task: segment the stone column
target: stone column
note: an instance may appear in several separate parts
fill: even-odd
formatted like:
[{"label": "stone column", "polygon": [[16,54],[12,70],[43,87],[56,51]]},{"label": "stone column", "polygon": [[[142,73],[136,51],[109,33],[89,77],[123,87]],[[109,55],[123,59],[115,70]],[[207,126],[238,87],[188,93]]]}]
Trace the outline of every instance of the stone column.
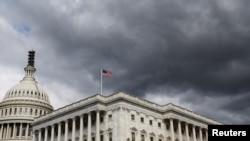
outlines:
[{"label": "stone column", "polygon": [[83,139],[83,115],[81,115],[80,118],[80,138],[79,136],[80,141],[84,140]]},{"label": "stone column", "polygon": [[13,140],[16,136],[16,123],[14,123],[13,131],[12,138]]},{"label": "stone column", "polygon": [[[108,127],[108,123],[107,125],[108,121],[108,113],[106,111],[105,114],[104,118],[105,124],[105,129],[109,128]],[[108,141],[109,140],[108,137],[108,133],[105,131],[104,135],[103,133],[104,137],[104,141]],[[130,118],[130,117],[129,116],[129,118]]]},{"label": "stone column", "polygon": [[193,140],[196,141],[196,136],[195,125],[192,125],[193,135]]},{"label": "stone column", "polygon": [[181,125],[181,121],[178,120],[178,129],[179,137],[179,141],[182,141],[182,134]]},{"label": "stone column", "polygon": [[43,129],[39,129],[38,141],[41,141],[41,130]]},{"label": "stone column", "polygon": [[91,113],[88,113],[88,129],[87,133],[88,131],[87,136],[87,141],[91,141]]},{"label": "stone column", "polygon": [[11,133],[13,132],[13,125],[10,125],[9,130],[9,134],[8,135],[10,140],[12,137]]},{"label": "stone column", "polygon": [[9,137],[9,122],[7,125],[6,135],[6,139],[10,138]]},{"label": "stone column", "polygon": [[58,141],[61,141],[61,122],[59,122],[58,125],[58,138],[57,136]]},{"label": "stone column", "polygon": [[3,128],[3,124],[1,124],[0,135],[0,139],[2,139]]},{"label": "stone column", "polygon": [[171,136],[171,140],[174,141],[175,141],[175,136],[173,124],[173,120],[174,119],[170,118],[170,124]]},{"label": "stone column", "polygon": [[29,128],[29,124],[27,123],[25,134],[25,138],[28,139]]},{"label": "stone column", "polygon": [[205,131],[206,141],[208,141],[208,130],[206,129]]},{"label": "stone column", "polygon": [[96,141],[100,141],[100,112],[98,111],[96,111]]},{"label": "stone column", "polygon": [[6,137],[6,128],[3,123],[4,128],[3,126],[3,134],[2,138],[5,139]]},{"label": "stone column", "polygon": [[68,141],[68,120],[65,120],[65,131],[64,136],[65,134],[64,138],[64,141]]},{"label": "stone column", "polygon": [[185,130],[186,134],[186,140],[189,141],[190,141],[189,138],[189,130],[188,123],[185,124],[185,128],[186,132]]},{"label": "stone column", "polygon": [[20,126],[19,133],[19,138],[23,137],[22,136],[22,123],[20,123],[20,124],[19,128]]},{"label": "stone column", "polygon": [[54,141],[54,123],[51,127],[51,141]]},{"label": "stone column", "polygon": [[36,141],[36,137],[35,132],[34,130],[32,133],[33,139],[32,137],[32,141]]},{"label": "stone column", "polygon": [[76,122],[76,118],[74,116],[72,119],[72,141],[75,141],[75,129],[76,127],[75,128],[76,123],[74,122]]},{"label": "stone column", "polygon": [[201,126],[199,129],[200,141],[203,141],[202,130]]},{"label": "stone column", "polygon": [[44,141],[47,141],[48,139],[48,127],[45,127],[45,130]]}]

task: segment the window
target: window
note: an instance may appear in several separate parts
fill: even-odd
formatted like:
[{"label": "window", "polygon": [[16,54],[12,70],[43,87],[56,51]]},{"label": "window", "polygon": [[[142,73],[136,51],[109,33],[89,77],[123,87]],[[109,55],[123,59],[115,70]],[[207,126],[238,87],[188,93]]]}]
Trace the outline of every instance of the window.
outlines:
[{"label": "window", "polygon": [[135,115],[132,114],[131,116],[131,120],[135,120]]},{"label": "window", "polygon": [[131,133],[132,139],[132,141],[135,141],[135,133],[133,132]]},{"label": "window", "polygon": [[109,135],[109,141],[112,141],[112,132],[110,132]]},{"label": "window", "polygon": [[150,137],[150,141],[154,141],[153,137]]},{"label": "window", "polygon": [[181,131],[184,136],[185,132],[183,128]]},{"label": "window", "polygon": [[92,119],[91,122],[92,125],[95,125],[96,121],[95,119]]},{"label": "window", "polygon": [[144,123],[144,119],[145,118],[141,117],[141,122]]},{"label": "window", "polygon": [[168,124],[166,126],[167,131],[168,129],[169,131],[169,127],[170,128]]},{"label": "window", "polygon": [[159,141],[162,141],[162,139],[159,139]]},{"label": "window", "polygon": [[149,124],[152,125],[153,125],[153,121],[151,120],[149,120]]},{"label": "window", "polygon": [[103,135],[100,135],[100,141],[104,141]]},{"label": "window", "polygon": [[104,121],[104,117],[100,117],[100,122],[102,123]]},{"label": "window", "polygon": [[177,132],[177,128],[174,128],[174,132]]},{"label": "window", "polygon": [[161,124],[162,123],[158,122],[158,127],[161,128]]},{"label": "window", "polygon": [[87,120],[84,120],[84,124],[83,127],[87,127],[88,125],[88,124]]},{"label": "window", "polygon": [[92,141],[95,141],[95,137],[92,137]]},{"label": "window", "polygon": [[189,136],[192,137],[191,131],[189,131]]},{"label": "window", "polygon": [[16,136],[19,136],[20,132],[20,123],[17,127],[16,134]]},{"label": "window", "polygon": [[109,114],[108,117],[109,120],[112,120],[112,114]]},{"label": "window", "polygon": [[143,135],[141,135],[141,141],[145,141],[145,136]]}]

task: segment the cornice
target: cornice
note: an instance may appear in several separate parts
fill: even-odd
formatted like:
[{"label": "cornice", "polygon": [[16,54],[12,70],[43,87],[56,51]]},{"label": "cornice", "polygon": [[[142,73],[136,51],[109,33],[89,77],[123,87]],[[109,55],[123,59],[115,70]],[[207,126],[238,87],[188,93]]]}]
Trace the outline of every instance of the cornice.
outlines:
[{"label": "cornice", "polygon": [[122,92],[118,92],[108,96],[104,96],[99,94],[89,97],[65,106],[56,110],[51,113],[42,116],[35,119],[35,123],[44,120],[48,119],[51,117],[58,116],[67,112],[72,111],[70,110],[75,109],[89,105],[97,102],[98,103],[108,106],[108,105],[118,101],[123,101],[132,103],[135,105],[143,107],[148,108],[164,115],[171,111],[176,111],[174,112],[180,113],[188,117],[192,117],[202,121],[206,123],[215,124],[221,124],[221,123],[206,117],[198,114],[186,109],[179,106],[177,106],[171,103],[165,105],[161,105],[142,99]]}]

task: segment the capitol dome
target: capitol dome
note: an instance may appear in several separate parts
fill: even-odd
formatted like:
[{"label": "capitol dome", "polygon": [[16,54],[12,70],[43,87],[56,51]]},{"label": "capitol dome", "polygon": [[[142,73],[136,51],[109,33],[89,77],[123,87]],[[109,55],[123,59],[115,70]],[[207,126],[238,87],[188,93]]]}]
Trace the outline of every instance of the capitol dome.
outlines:
[{"label": "capitol dome", "polygon": [[53,111],[53,107],[51,106],[49,98],[47,94],[37,82],[35,79],[34,74],[36,70],[34,66],[34,61],[35,51],[29,51],[28,60],[28,65],[24,68],[25,72],[24,78],[17,84],[7,91],[3,100],[0,104],[0,140],[3,141],[19,140],[22,141],[29,141],[32,139],[31,134],[31,124],[36,116],[37,117],[44,115]]}]

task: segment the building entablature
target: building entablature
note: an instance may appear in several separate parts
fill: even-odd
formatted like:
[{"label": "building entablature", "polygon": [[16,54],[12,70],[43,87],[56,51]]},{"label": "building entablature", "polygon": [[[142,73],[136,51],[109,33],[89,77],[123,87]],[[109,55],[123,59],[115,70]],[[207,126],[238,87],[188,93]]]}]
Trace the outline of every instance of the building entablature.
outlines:
[{"label": "building entablature", "polygon": [[165,116],[163,117],[169,117],[169,113],[176,113],[184,117],[191,118],[195,120],[199,120],[197,121],[202,122],[206,124],[222,124],[216,121],[200,115],[188,110],[178,106],[174,105],[170,103],[170,105],[169,103],[167,108],[166,106],[166,110],[163,115]]},{"label": "building entablature", "polygon": [[27,105],[25,106],[36,106],[45,108],[50,110],[54,108],[52,106],[48,104],[43,102],[39,102],[34,100],[20,100],[16,99],[18,100],[9,100],[1,102],[0,105],[1,107],[10,106],[12,107],[21,105],[23,106]]},{"label": "building entablature", "polygon": [[25,117],[10,117],[6,118],[0,118],[0,120],[1,124],[8,123],[32,123],[34,121],[32,117],[29,118]]},{"label": "building entablature", "polygon": [[[144,100],[124,93],[122,92],[118,92],[120,93],[116,93],[109,96],[105,96],[98,94],[88,98],[79,101],[66,106],[54,111],[54,112],[48,114],[35,119],[35,123],[56,117],[61,116],[65,114],[70,112],[75,113],[72,111],[76,110],[78,114],[80,113],[82,114],[90,110],[87,109],[91,107],[91,105],[102,105],[104,109],[102,110],[104,110],[115,103],[129,103],[136,106],[133,107],[140,107],[140,112],[142,108],[143,109],[146,109],[155,113],[158,113],[159,116],[156,118],[172,118],[168,116],[167,116],[169,112],[173,111],[180,114],[185,117],[190,117],[194,118],[195,116],[195,120],[201,121],[205,123],[212,124],[220,124],[220,123],[213,120],[197,114],[195,113],[180,107],[172,104],[168,104],[163,106]],[[81,109],[80,111],[78,110]]]},{"label": "building entablature", "polygon": [[59,113],[53,114],[53,112],[48,115],[50,115],[48,118],[45,114],[44,117],[47,117],[47,118],[41,118],[42,116],[34,120],[33,125],[37,126],[38,125],[42,126],[43,127],[49,126],[59,123],[57,122],[62,122],[73,118],[82,116],[83,115],[87,115],[92,113],[93,112],[98,112],[107,111],[106,107],[102,105],[97,105],[99,104],[95,105],[91,105],[80,108],[76,107],[71,109],[65,110],[65,109]]},{"label": "building entablature", "polygon": [[164,119],[170,119],[177,120],[179,122],[184,122],[184,123],[199,127],[203,128],[207,128],[207,123],[203,122],[199,120],[194,119],[187,117],[182,116],[174,113],[169,113],[165,115],[164,114]]}]

